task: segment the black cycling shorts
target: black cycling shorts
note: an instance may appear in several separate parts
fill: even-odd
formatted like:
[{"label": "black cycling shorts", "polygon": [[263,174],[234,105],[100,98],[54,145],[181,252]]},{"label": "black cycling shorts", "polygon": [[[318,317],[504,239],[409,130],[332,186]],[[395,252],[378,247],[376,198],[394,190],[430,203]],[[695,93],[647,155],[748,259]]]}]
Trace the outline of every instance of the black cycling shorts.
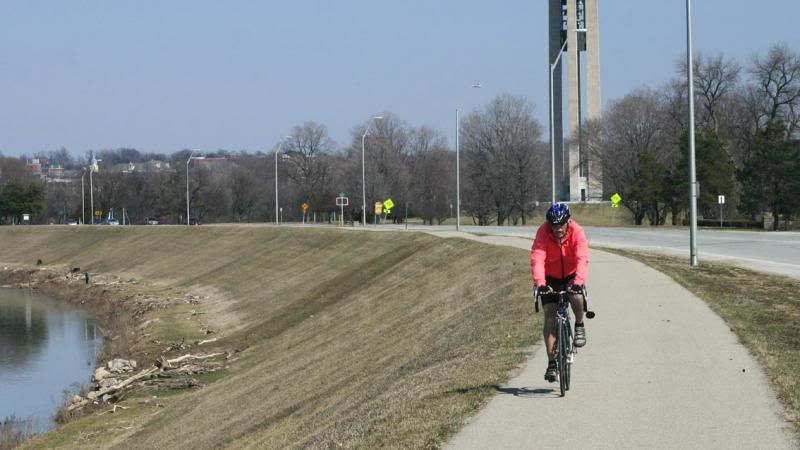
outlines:
[{"label": "black cycling shorts", "polygon": [[[551,287],[555,291],[566,291],[568,286],[574,279],[576,275],[575,272],[564,279],[553,278],[551,277],[546,277],[546,284]],[[546,304],[557,303],[558,301],[558,296],[555,294],[546,294],[541,296],[542,305]]]}]

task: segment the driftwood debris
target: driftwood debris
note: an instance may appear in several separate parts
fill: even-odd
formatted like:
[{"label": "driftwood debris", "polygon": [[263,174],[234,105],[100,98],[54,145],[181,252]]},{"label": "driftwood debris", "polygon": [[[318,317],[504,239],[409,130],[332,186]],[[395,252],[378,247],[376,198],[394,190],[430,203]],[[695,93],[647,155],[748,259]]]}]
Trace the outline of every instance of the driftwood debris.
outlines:
[{"label": "driftwood debris", "polygon": [[[159,358],[154,365],[135,374],[120,382],[110,385],[99,383],[103,381],[114,380],[113,378],[96,377],[99,389],[88,393],[85,398],[76,395],[67,411],[72,411],[83,407],[91,402],[115,397],[119,392],[139,382],[151,382],[147,381],[155,378],[166,379],[173,375],[181,375],[197,373],[201,373],[210,369],[194,364],[187,364],[191,361],[203,361],[223,356],[227,358],[229,354],[224,352],[205,355],[197,355],[187,354],[173,359]],[[160,385],[164,384],[166,388],[193,387],[199,384],[195,379],[183,381],[159,381],[153,380],[152,383]],[[105,370],[99,367],[98,372]]]}]

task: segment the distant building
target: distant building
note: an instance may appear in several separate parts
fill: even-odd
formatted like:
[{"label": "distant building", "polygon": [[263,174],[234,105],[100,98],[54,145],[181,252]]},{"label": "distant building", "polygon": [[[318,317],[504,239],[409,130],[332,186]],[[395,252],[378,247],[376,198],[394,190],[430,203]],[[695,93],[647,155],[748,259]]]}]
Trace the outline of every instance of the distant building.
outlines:
[{"label": "distant building", "polygon": [[37,158],[33,158],[26,163],[26,165],[32,174],[38,176],[42,176],[42,164],[41,164],[39,159]]},{"label": "distant building", "polygon": [[47,178],[59,178],[63,177],[64,173],[64,169],[60,166],[51,166],[47,168]]}]

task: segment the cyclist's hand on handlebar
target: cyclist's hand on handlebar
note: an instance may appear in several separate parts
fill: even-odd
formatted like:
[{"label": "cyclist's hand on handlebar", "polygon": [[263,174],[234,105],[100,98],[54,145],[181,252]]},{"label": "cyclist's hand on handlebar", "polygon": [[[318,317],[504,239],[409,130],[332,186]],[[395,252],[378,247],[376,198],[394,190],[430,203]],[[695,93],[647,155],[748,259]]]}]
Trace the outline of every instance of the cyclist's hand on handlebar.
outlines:
[{"label": "cyclist's hand on handlebar", "polygon": [[537,288],[539,295],[546,295],[551,294],[554,292],[552,288],[548,285],[542,285],[537,287]]},{"label": "cyclist's hand on handlebar", "polygon": [[583,292],[584,286],[579,284],[571,284],[568,288],[567,290],[571,293],[576,294],[582,294]]}]

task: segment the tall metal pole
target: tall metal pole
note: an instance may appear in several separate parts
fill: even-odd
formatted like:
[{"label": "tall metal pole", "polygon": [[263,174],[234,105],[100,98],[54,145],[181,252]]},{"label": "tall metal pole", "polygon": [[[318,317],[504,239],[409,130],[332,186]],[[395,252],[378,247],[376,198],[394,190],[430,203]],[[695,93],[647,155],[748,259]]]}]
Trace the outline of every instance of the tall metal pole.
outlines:
[{"label": "tall metal pole", "polygon": [[281,151],[282,145],[286,140],[292,138],[292,136],[285,136],[283,140],[279,144],[278,148],[275,153],[275,224],[278,225],[280,224],[279,210],[278,189],[278,155]]},{"label": "tall metal pole", "polygon": [[187,227],[190,225],[189,220],[190,212],[189,189],[189,164],[193,156],[194,152],[192,152],[187,160],[186,165],[186,222]]},{"label": "tall metal pole", "polygon": [[555,204],[556,200],[556,185],[555,162],[555,138],[556,140],[554,125],[554,85],[553,81],[555,68],[559,62],[562,54],[567,44],[568,40],[565,40],[560,49],[554,61],[550,65],[549,87],[550,97],[550,134],[551,156],[551,204]]},{"label": "tall metal pole", "polygon": [[366,209],[365,186],[365,139],[370,129],[373,120],[379,120],[383,118],[382,116],[373,116],[369,121],[366,129],[362,137],[362,226],[366,227]]},{"label": "tall metal pole", "polygon": [[459,120],[459,110],[457,107],[456,112],[456,173],[457,177],[456,196],[456,216],[457,220],[456,225],[456,230],[460,231],[460,163],[460,150],[459,137],[460,133]]},{"label": "tall metal pole", "polygon": [[92,224],[94,224],[94,218],[93,220],[94,215],[93,198],[93,187],[92,176],[94,169],[94,165],[90,166],[90,217],[92,221]]},{"label": "tall metal pole", "polygon": [[370,121],[367,128],[362,136],[362,209],[362,226],[366,227],[366,212],[365,189],[365,138],[372,122]]},{"label": "tall metal pole", "polygon": [[84,170],[81,177],[81,182],[82,202],[82,219],[81,224],[85,226],[85,197],[84,184],[85,170]]},{"label": "tall metal pole", "polygon": [[551,160],[551,205],[555,204],[556,196],[556,185],[555,162],[555,141],[554,118],[554,102],[553,95],[554,97],[553,80],[553,70],[554,64],[550,64],[549,81],[550,111],[550,116],[549,120],[550,132]]},{"label": "tall metal pole", "polygon": [[691,10],[691,0],[686,0],[687,43],[688,90],[689,108],[689,153],[690,203],[690,266],[698,266],[697,247],[697,191],[695,157],[695,134],[694,103],[693,74],[692,37]]}]

